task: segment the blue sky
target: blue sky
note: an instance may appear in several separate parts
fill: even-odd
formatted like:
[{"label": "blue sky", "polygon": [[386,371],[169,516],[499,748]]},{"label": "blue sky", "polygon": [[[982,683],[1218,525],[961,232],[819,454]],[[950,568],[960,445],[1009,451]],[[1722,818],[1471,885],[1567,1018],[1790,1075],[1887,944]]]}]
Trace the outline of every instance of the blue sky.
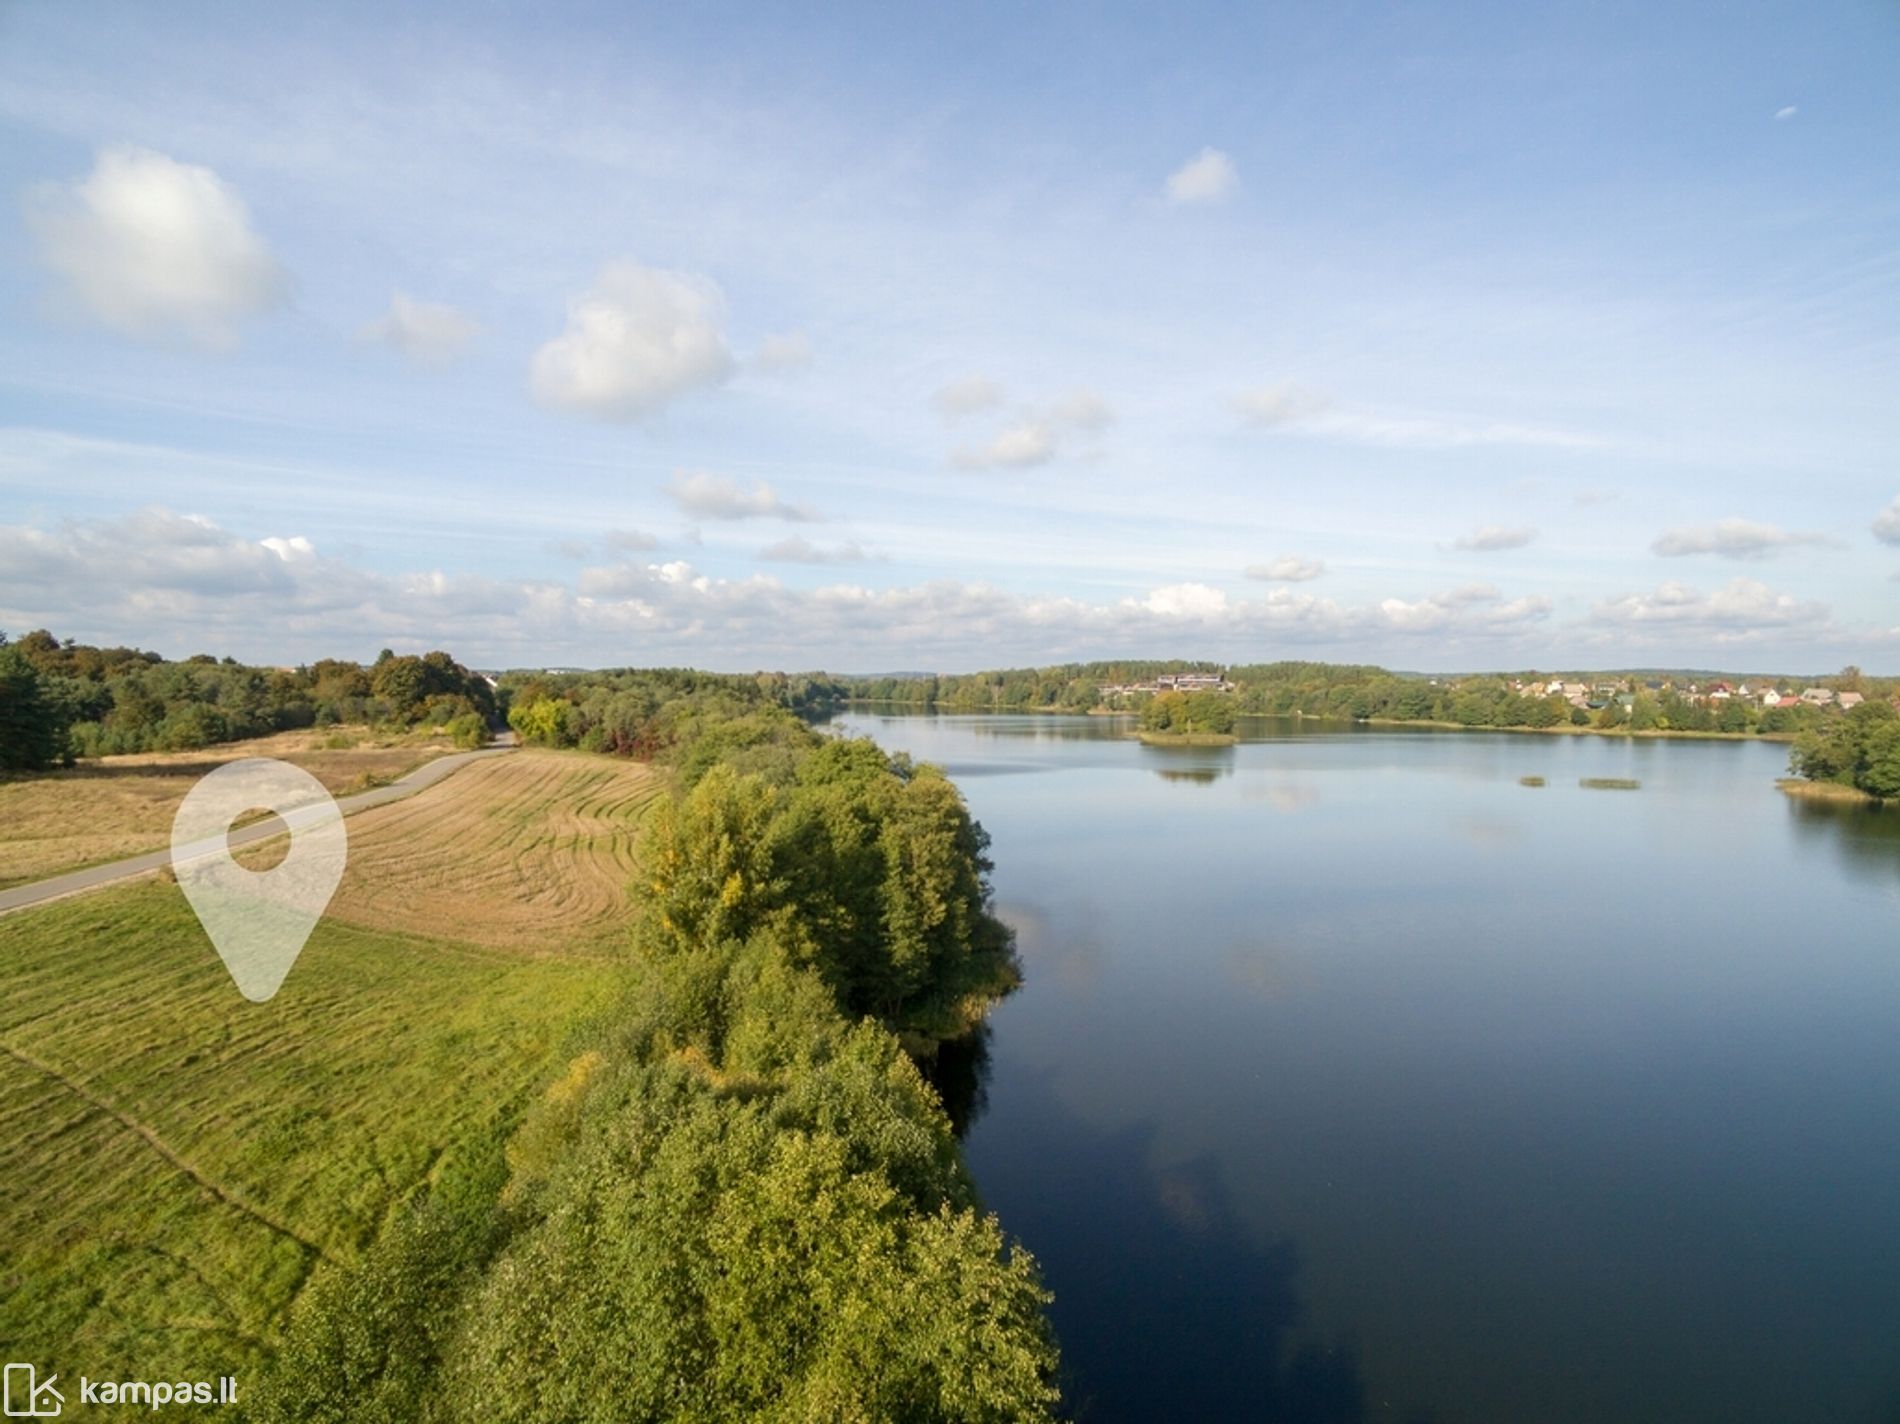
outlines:
[{"label": "blue sky", "polygon": [[1415,669],[1631,664],[1900,670],[1900,8],[1891,4],[1542,6],[1417,4],[1232,7],[359,7],[7,5],[0,18],[0,627],[280,661],[445,645],[472,662],[953,669],[1117,654],[1373,660]]}]

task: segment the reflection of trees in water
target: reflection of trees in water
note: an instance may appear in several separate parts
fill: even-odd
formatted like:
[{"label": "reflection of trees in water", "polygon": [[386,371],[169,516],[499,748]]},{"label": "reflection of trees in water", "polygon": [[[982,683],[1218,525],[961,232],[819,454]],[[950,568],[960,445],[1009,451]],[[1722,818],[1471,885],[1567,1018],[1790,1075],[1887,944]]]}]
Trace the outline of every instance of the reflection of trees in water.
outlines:
[{"label": "reflection of trees in water", "polygon": [[1849,872],[1860,878],[1890,883],[1900,877],[1900,807],[1790,797],[1787,802],[1797,835],[1806,842],[1825,843],[1836,852]]},{"label": "reflection of trees in water", "polygon": [[[1147,1126],[1099,1132],[1065,1111],[1043,1083],[1011,1082],[1007,1090],[1013,1149],[1004,1154],[987,1132],[972,1153],[979,1189],[1008,1229],[1036,1255],[1055,1298],[1051,1313],[1063,1351],[1065,1408],[1078,1424],[1133,1424],[1159,1420],[1260,1421],[1264,1424],[1363,1424],[1371,1415],[1357,1357],[1349,1347],[1300,1339],[1299,1252],[1289,1240],[1258,1246],[1241,1223],[1216,1162],[1210,1156],[1154,1171],[1154,1130]],[[1424,1424],[1430,1415],[1381,1412],[1380,1417]]]},{"label": "reflection of trees in water", "polygon": [[940,1044],[934,1058],[920,1065],[926,1078],[938,1092],[957,1138],[961,1140],[988,1107],[988,1086],[992,1068],[990,1051],[991,1029],[986,1021],[962,1038]]},{"label": "reflection of trees in water", "polygon": [[1230,767],[1196,767],[1192,768],[1158,768],[1155,774],[1165,781],[1195,784],[1210,784],[1232,773]]}]

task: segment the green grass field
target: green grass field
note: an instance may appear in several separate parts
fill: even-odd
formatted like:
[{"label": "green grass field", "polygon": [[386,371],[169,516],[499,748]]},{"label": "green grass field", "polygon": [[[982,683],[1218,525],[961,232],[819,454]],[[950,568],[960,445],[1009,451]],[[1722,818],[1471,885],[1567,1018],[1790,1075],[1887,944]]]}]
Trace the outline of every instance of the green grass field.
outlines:
[{"label": "green grass field", "polygon": [[599,956],[527,955],[324,920],[275,999],[260,1006],[241,999],[176,886],[154,879],[0,919],[0,1328],[4,1359],[38,1361],[72,1383],[65,1415],[74,1418],[78,1375],[164,1379],[254,1375],[281,1335],[288,1309],[312,1274],[357,1256],[398,1206],[460,1155],[505,1136],[513,1117],[563,1063],[562,1052],[612,972]]}]

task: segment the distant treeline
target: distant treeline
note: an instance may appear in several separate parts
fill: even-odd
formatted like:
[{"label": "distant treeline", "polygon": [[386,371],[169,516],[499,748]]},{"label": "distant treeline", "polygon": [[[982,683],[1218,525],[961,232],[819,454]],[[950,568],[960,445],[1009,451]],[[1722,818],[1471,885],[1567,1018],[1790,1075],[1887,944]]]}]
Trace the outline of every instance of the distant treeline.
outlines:
[{"label": "distant treeline", "polygon": [[40,629],[9,642],[0,634],[0,769],[37,769],[78,758],[129,752],[188,750],[289,729],[340,723],[440,724],[463,741],[478,741],[499,710],[488,682],[441,652],[401,657],[386,649],[372,665],[329,659],[294,669],[255,667],[201,653],[179,662],[132,648],[101,648],[58,639]]},{"label": "distant treeline", "polygon": [[750,737],[771,743],[785,724],[784,719],[765,714],[784,711],[806,717],[829,711],[847,698],[845,685],[824,675],[734,675],[661,668],[556,673],[524,672],[504,674],[499,685],[509,724],[525,742],[653,760],[671,752],[716,761]]},{"label": "distant treeline", "polygon": [[[1593,688],[1608,680],[1629,690],[1588,700],[1600,705],[1579,707],[1563,696],[1521,692],[1514,683],[1548,681],[1548,676],[1489,674],[1434,678],[1396,673],[1376,666],[1294,661],[1226,666],[1207,662],[1123,660],[928,677],[850,679],[846,685],[852,699],[954,711],[1060,711],[1123,710],[1146,714],[1155,697],[1140,692],[1103,697],[1101,688],[1153,682],[1161,674],[1224,672],[1231,689],[1222,695],[1237,713],[1537,729],[1570,726],[1616,730],[1785,735],[1823,726],[1839,714],[1817,706],[1764,707],[1759,699],[1735,696],[1708,702],[1688,695],[1690,679],[1621,674],[1578,674]],[[1849,669],[1822,684],[1882,698],[1900,689],[1900,681],[1865,678]]]},{"label": "distant treeline", "polygon": [[1099,687],[1149,681],[1164,673],[1218,673],[1220,664],[1185,661],[1119,660],[957,674],[898,677],[891,676],[850,678],[845,685],[851,699],[954,711],[1087,711],[1099,704]]},{"label": "distant treeline", "polygon": [[581,736],[611,723],[613,698],[632,698],[680,771],[678,796],[658,809],[638,845],[635,913],[620,993],[576,1044],[565,1072],[485,1160],[453,1163],[350,1264],[321,1273],[295,1308],[283,1348],[248,1404],[254,1421],[705,1421],[905,1420],[918,1424],[1006,1424],[1054,1419],[1058,1359],[1036,1266],[981,1209],[944,1110],[900,1040],[961,1032],[1018,979],[1011,937],[991,913],[984,836],[948,779],[861,741],[820,737],[786,705],[806,696],[774,682],[632,673],[516,686],[518,719],[587,716]]}]

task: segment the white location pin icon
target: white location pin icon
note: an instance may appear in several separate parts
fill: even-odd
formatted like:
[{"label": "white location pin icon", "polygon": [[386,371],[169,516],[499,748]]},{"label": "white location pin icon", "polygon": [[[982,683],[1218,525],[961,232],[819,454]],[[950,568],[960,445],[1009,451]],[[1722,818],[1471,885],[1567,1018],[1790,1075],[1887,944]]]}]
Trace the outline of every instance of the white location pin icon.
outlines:
[{"label": "white location pin icon", "polygon": [[[338,805],[316,779],[298,767],[272,759],[252,758],[222,765],[197,782],[184,799],[174,820],[171,851],[176,879],[242,995],[258,1003],[276,994],[338,885],[347,858],[347,833]],[[290,829],[290,848],[280,863],[267,870],[250,870],[233,859],[230,845],[269,834],[262,826],[255,837],[229,831],[234,820],[255,808],[275,812]]]}]

